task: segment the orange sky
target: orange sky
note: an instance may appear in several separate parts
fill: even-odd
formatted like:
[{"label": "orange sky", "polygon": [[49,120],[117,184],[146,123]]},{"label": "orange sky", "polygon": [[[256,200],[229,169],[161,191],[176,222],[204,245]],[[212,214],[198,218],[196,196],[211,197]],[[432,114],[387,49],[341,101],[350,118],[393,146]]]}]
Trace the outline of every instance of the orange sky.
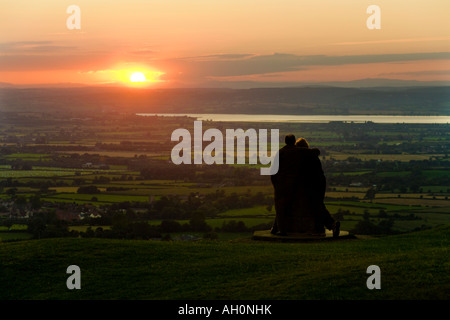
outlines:
[{"label": "orange sky", "polygon": [[[242,82],[254,82],[258,84],[345,81],[373,78],[431,81],[450,81],[450,0],[411,1],[395,0],[314,0],[216,0],[155,0],[151,1],[139,0],[116,1],[96,0],[64,1],[2,0],[0,7],[0,82],[19,84],[76,83],[93,85],[118,83],[123,85],[161,87],[212,86],[232,86]],[[367,17],[366,8],[373,3],[381,8],[381,30],[369,30],[366,25]],[[75,4],[81,9],[81,30],[69,30],[66,25],[68,7]],[[128,80],[134,70],[144,73],[148,82],[134,85]]]}]

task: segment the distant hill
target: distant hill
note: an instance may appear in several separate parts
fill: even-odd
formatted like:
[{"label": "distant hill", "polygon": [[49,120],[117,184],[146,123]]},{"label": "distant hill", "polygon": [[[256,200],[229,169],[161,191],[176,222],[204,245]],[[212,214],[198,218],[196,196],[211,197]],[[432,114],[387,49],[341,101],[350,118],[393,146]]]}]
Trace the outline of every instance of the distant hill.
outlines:
[{"label": "distant hill", "polygon": [[450,86],[450,81],[428,81],[406,80],[393,79],[373,78],[369,78],[365,79],[361,79],[348,81],[339,81],[323,82],[319,83],[315,82],[265,82],[263,87],[261,82],[251,81],[230,81],[224,82],[216,81],[218,82],[210,81],[209,83],[209,87],[224,87],[238,89],[246,89],[264,87],[268,88],[299,87],[332,87],[355,88],[387,87],[427,87]]},{"label": "distant hill", "polygon": [[0,97],[1,111],[20,111],[53,112],[69,110],[76,112],[116,112],[169,113],[237,113],[260,114],[374,114],[411,115],[450,115],[450,87],[386,87],[352,88],[311,86],[307,87],[234,89],[208,88],[151,89],[138,89],[122,87],[83,87],[61,88],[16,88],[8,87],[0,88]]}]

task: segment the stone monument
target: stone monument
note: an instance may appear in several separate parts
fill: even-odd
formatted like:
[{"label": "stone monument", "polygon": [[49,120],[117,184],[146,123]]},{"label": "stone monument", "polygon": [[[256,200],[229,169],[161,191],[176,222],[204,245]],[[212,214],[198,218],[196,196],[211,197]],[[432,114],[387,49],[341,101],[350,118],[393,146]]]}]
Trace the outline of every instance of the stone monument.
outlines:
[{"label": "stone monument", "polygon": [[[287,135],[285,139],[286,145],[278,151],[278,172],[270,177],[274,188],[274,197],[276,216],[272,230],[260,231],[255,232],[253,239],[291,239],[295,237],[304,240],[308,238],[315,239],[325,239],[333,238],[332,229],[336,231],[333,237],[340,238],[349,236],[348,232],[338,230],[339,226],[330,215],[324,204],[326,181],[319,158],[320,152],[317,148],[309,148],[305,139],[306,145],[299,147],[300,138],[296,144],[294,135]],[[329,229],[328,233],[324,229]]]}]

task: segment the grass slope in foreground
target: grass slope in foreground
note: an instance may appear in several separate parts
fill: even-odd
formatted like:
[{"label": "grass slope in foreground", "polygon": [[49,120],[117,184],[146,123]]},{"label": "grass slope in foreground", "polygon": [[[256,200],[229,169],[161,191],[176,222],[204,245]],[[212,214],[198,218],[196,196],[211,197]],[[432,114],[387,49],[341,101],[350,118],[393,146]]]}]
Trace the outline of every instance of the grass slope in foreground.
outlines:
[{"label": "grass slope in foreground", "polygon": [[[448,299],[450,290],[449,236],[450,225],[419,232],[378,238],[307,244],[298,244],[257,242],[245,239],[231,242],[223,241],[173,242],[69,238],[36,240],[0,244],[0,279],[2,284],[0,299],[215,299],[329,299]],[[73,263],[81,268],[81,290],[69,290],[66,286],[66,268]],[[381,290],[370,290],[366,287],[367,267],[374,264],[381,268]]]}]

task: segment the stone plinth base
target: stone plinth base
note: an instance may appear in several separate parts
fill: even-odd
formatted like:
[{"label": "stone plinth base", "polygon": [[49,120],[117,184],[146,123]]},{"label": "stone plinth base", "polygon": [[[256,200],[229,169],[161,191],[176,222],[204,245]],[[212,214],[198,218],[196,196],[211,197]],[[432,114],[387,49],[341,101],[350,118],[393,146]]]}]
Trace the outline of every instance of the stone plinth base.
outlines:
[{"label": "stone plinth base", "polygon": [[271,234],[269,230],[264,230],[260,231],[255,231],[252,238],[254,240],[270,241],[279,242],[304,242],[327,241],[332,241],[344,239],[357,239],[353,234],[351,234],[347,231],[341,230],[339,236],[335,238],[333,238],[332,232],[327,230],[324,234],[318,234],[296,233],[291,233],[286,236],[280,236]]}]

